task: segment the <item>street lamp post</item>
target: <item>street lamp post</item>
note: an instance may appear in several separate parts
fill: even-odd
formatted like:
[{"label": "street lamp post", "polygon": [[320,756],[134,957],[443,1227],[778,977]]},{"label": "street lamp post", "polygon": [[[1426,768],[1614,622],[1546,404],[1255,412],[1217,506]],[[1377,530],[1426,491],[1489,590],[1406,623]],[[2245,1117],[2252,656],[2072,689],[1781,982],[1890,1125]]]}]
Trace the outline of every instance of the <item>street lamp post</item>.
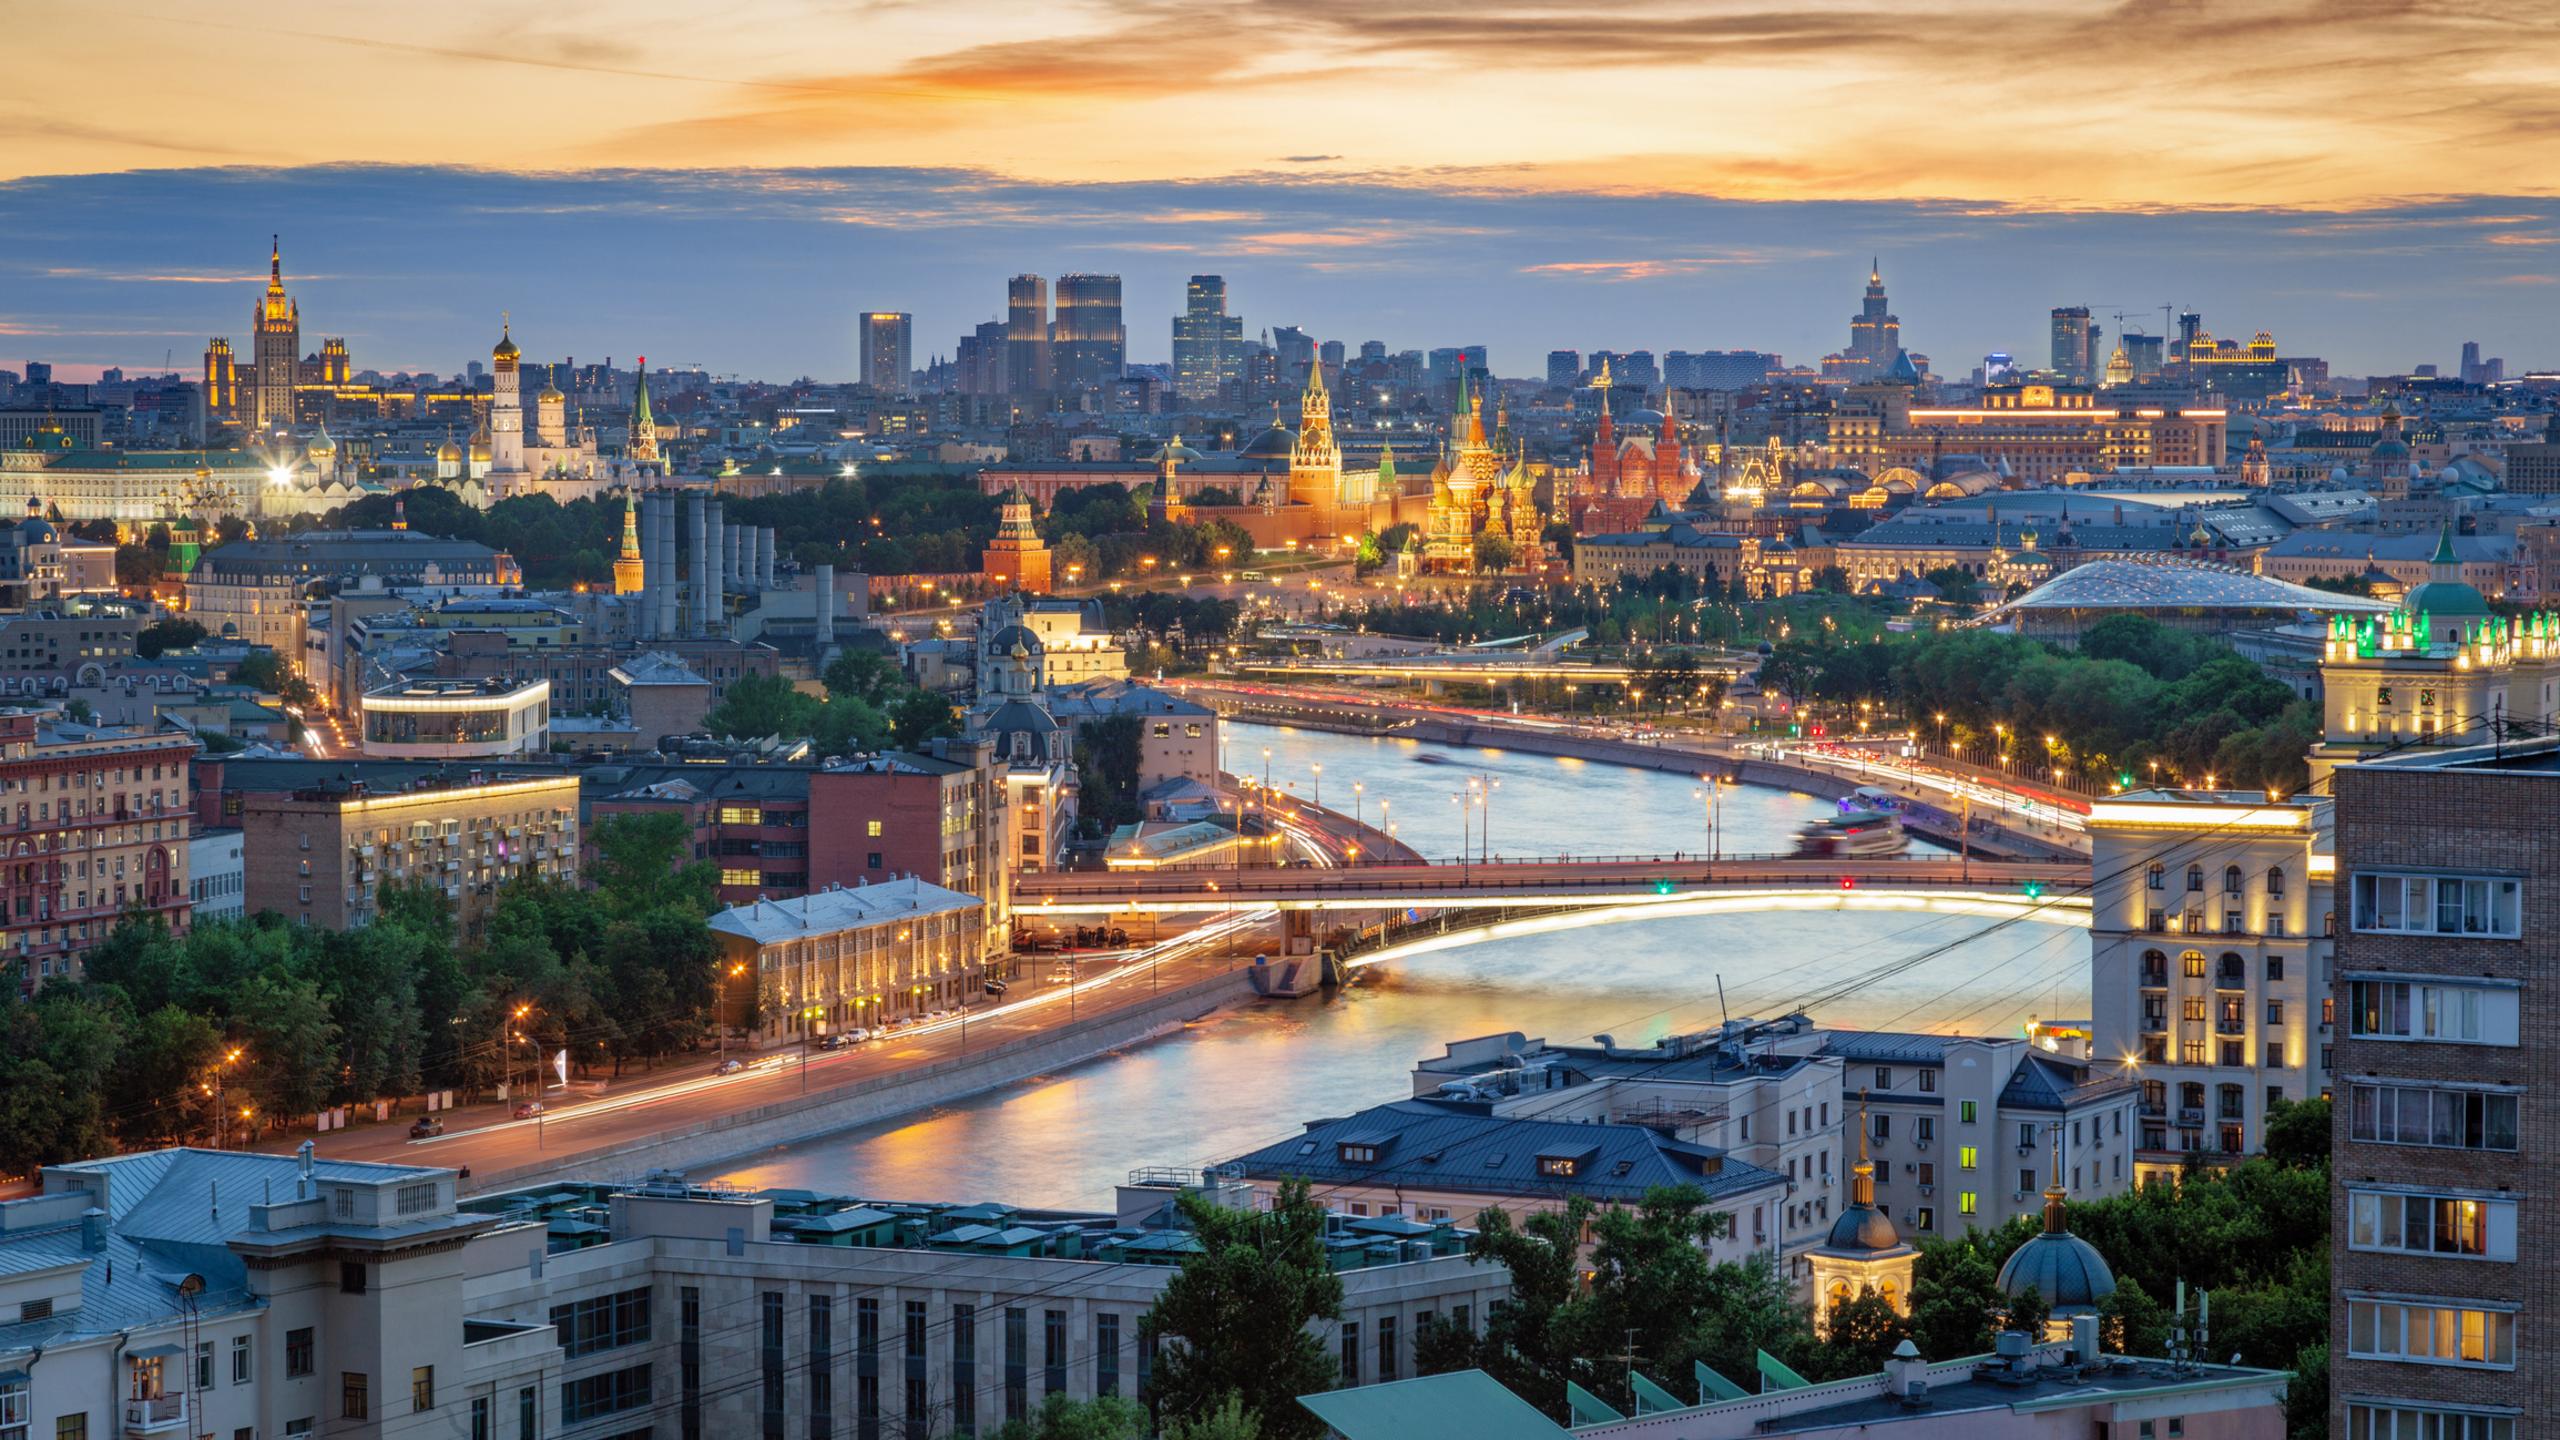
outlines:
[{"label": "street lamp post", "polygon": [[718,1054],[720,1062],[725,1065],[728,1033],[725,999],[726,982],[728,978],[743,975],[745,968],[744,962],[735,962],[716,976],[715,1023],[718,1033]]},{"label": "street lamp post", "polygon": [[1313,804],[1321,810],[1321,785],[1322,765],[1318,763],[1312,766],[1313,778]]}]

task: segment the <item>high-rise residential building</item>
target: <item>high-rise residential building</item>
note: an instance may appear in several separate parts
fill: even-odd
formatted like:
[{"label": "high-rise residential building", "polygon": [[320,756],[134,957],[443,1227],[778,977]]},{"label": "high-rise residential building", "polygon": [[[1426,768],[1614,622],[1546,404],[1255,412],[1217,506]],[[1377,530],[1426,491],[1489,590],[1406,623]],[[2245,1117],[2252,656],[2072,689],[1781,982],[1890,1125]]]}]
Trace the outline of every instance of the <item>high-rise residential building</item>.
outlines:
[{"label": "high-rise residential building", "polygon": [[2272,801],[2261,791],[2139,790],[2095,801],[2088,824],[2098,888],[2092,898],[2092,1006],[2095,1059],[2141,1084],[2134,1166],[2138,1181],[2171,1183],[2190,1164],[2229,1164],[2263,1149],[2265,1116],[2273,1103],[2317,1098],[2328,1092],[2331,868],[2325,798],[2302,796]]},{"label": "high-rise residential building", "polygon": [[2133,379],[2140,381],[2155,379],[2161,374],[2165,360],[2165,337],[2124,331],[2118,338],[2118,344],[2127,358]]},{"label": "high-rise residential building", "polygon": [[910,390],[912,370],[912,318],[907,312],[870,311],[859,316],[859,377],[862,384],[881,394],[905,395]]},{"label": "high-rise residential building", "polygon": [[2466,341],[2462,344],[2459,376],[2466,383],[2479,383],[2477,378],[2482,366],[2482,356],[2480,344],[2476,341]]},{"label": "high-rise residential building", "polygon": [[0,757],[6,758],[17,797],[14,820],[21,859],[10,877],[18,903],[0,919],[0,951],[19,961],[18,983],[27,986],[77,974],[76,958],[108,934],[122,916],[142,915],[183,930],[189,913],[189,781],[194,742],[183,731],[70,725],[31,709],[0,712]]},{"label": "high-rise residential building", "polygon": [[1850,322],[1850,342],[1842,357],[1853,378],[1881,377],[1891,370],[1902,353],[1898,316],[1892,314],[1880,274],[1880,260],[1873,264],[1860,311]]},{"label": "high-rise residential building", "polygon": [[1316,361],[1316,341],[1311,334],[1294,325],[1276,326],[1271,333],[1271,344],[1283,377],[1302,384],[1305,371]]},{"label": "high-rise residential building", "polygon": [[1172,345],[1175,393],[1185,399],[1214,398],[1225,383],[1240,377],[1245,349],[1242,317],[1226,313],[1227,293],[1223,276],[1194,274],[1187,282],[1185,310],[1172,320]]},{"label": "high-rise residential building", "polygon": [[971,334],[961,337],[955,354],[959,392],[965,395],[984,396],[1002,395],[1005,391],[1007,350],[1007,324],[1001,320],[980,323]]},{"label": "high-rise residential building", "polygon": [[254,372],[249,421],[260,432],[293,425],[294,397],[300,351],[298,303],[289,297],[281,283],[280,236],[271,248],[271,276],[266,290],[252,311]]},{"label": "high-rise residential building", "polygon": [[2551,1257],[2560,1241],[2560,1164],[2532,1126],[2560,1056],[2552,1005],[2560,959],[2560,849],[2551,844],[2551,786],[2560,776],[2560,742],[2549,738],[2460,749],[2419,748],[2342,767],[2334,778],[2339,899],[2336,1072],[2341,1090],[2332,1118],[2332,1282],[2329,1434],[2354,1437],[2417,1436],[2496,1440],[2548,1433],[2560,1412],[2560,1369],[2541,1309],[2552,1303]]},{"label": "high-rise residential building", "polygon": [[1658,363],[1653,353],[1647,350],[1636,350],[1619,355],[1615,378],[1617,383],[1641,391],[1651,391],[1661,387],[1661,375]]},{"label": "high-rise residential building", "polygon": [[1582,366],[1581,356],[1576,350],[1562,349],[1549,352],[1546,363],[1546,384],[1551,389],[1570,389],[1579,383]]},{"label": "high-rise residential building", "polygon": [[1008,311],[1006,345],[1006,392],[1019,398],[1044,394],[1052,388],[1054,378],[1048,283],[1041,275],[1021,274],[1008,281]]},{"label": "high-rise residential building", "polygon": [[1454,390],[1463,378],[1490,374],[1489,351],[1484,345],[1434,348],[1429,352],[1424,381],[1435,389]]},{"label": "high-rise residential building", "polygon": [[1062,393],[1087,394],[1103,391],[1121,378],[1126,366],[1126,334],[1123,320],[1121,276],[1077,273],[1059,276],[1056,286],[1056,312],[1052,327],[1052,385]]},{"label": "high-rise residential building", "polygon": [[2074,383],[2092,383],[2106,358],[2100,347],[2101,329],[2094,323],[2088,306],[2054,307],[2050,316],[2050,362],[2052,371]]},{"label": "high-rise residential building", "polygon": [[1345,343],[1338,340],[1324,341],[1318,348],[1318,360],[1330,373],[1338,376],[1346,361],[1347,353]]},{"label": "high-rise residential building", "polygon": [[245,796],[240,822],[248,853],[261,858],[248,868],[246,906],[337,931],[360,927],[378,917],[384,887],[423,885],[443,891],[467,930],[476,931],[496,908],[495,893],[510,879],[525,877],[575,884],[581,787],[575,775],[533,772],[520,776],[494,776],[474,770],[466,780],[440,776],[414,780],[406,790],[375,792],[363,784],[330,783],[287,794]]}]

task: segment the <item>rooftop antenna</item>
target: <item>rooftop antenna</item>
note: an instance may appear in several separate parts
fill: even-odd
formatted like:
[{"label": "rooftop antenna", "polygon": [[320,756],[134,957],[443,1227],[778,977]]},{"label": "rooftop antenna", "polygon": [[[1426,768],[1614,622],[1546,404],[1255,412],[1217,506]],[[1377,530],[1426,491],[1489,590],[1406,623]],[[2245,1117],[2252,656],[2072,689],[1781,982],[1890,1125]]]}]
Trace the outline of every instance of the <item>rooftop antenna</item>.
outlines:
[{"label": "rooftop antenna", "polygon": [[1726,1002],[1720,971],[1715,978],[1718,992],[1720,1010],[1725,1024],[1729,1026],[1731,1022],[1729,1007]]}]

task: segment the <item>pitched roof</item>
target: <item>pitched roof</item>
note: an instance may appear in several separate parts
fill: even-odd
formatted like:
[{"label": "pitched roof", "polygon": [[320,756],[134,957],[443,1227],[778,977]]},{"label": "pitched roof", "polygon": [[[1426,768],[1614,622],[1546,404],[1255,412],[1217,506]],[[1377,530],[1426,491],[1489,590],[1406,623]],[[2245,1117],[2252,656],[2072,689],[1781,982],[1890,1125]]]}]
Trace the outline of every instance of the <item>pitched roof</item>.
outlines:
[{"label": "pitched roof", "polygon": [[984,901],[913,877],[850,888],[834,888],[780,901],[761,899],[716,913],[707,923],[712,930],[745,938],[759,945],[804,938],[912,918],[982,908]]},{"label": "pitched roof", "polygon": [[[1537,1197],[1585,1194],[1604,1199],[1634,1200],[1656,1186],[1688,1184],[1718,1198],[1785,1183],[1782,1177],[1710,1147],[1683,1142],[1644,1125],[1590,1124],[1496,1116],[1480,1103],[1417,1099],[1373,1107],[1350,1116],[1308,1122],[1302,1134],[1229,1161],[1248,1176],[1302,1176],[1320,1185],[1366,1184],[1423,1187],[1469,1193]],[[1368,1161],[1343,1159],[1345,1146],[1370,1148],[1377,1158]],[[1571,1161],[1569,1173],[1545,1173],[1541,1162]]]}]

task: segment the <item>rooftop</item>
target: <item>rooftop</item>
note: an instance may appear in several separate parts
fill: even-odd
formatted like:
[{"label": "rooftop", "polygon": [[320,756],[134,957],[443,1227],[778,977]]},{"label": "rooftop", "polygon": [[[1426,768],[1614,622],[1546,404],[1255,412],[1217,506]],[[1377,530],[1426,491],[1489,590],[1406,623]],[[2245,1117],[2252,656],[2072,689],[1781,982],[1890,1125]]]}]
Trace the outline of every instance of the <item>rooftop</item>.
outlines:
[{"label": "rooftop", "polygon": [[1602,1201],[1635,1200],[1654,1187],[1688,1183],[1717,1198],[1786,1184],[1782,1176],[1726,1156],[1722,1150],[1676,1140],[1649,1126],[1617,1123],[1593,1124],[1496,1116],[1487,1102],[1419,1099],[1388,1103],[1344,1117],[1308,1122],[1301,1136],[1250,1152],[1228,1163],[1242,1175],[1305,1177],[1316,1184],[1427,1187],[1466,1193],[1527,1196],[1584,1193]]},{"label": "rooftop", "polygon": [[2061,610],[2191,610],[2384,613],[2394,606],[2368,597],[2328,592],[2221,566],[2101,560],[2085,563],[2064,571],[2026,593],[1986,613],[1986,619],[2028,611]]},{"label": "rooftop", "polygon": [[761,899],[717,913],[707,923],[713,931],[742,937],[762,946],[925,916],[979,909],[984,901],[911,877],[851,888],[833,888],[781,901]]}]

